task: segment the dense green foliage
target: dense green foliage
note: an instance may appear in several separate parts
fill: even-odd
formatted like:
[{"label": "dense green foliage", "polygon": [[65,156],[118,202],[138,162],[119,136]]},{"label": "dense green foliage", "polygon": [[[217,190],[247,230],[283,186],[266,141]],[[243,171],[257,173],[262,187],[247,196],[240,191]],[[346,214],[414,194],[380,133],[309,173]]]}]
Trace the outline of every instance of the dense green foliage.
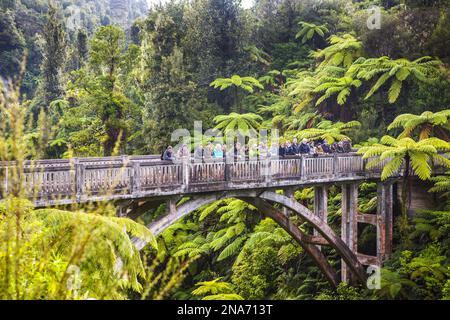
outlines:
[{"label": "dense green foliage", "polygon": [[[38,211],[22,200],[19,186],[10,199],[0,202],[0,233],[9,240],[0,251],[1,298],[90,298],[287,299],[450,299],[449,180],[447,175],[432,176],[434,165],[450,166],[442,152],[449,153],[450,1],[335,1],[257,0],[251,9],[243,9],[238,0],[172,0],[145,11],[145,0],[88,0],[46,1],[13,0],[0,2],[0,82],[2,97],[0,115],[0,160],[17,160],[20,164],[24,159],[159,153],[170,143],[171,133],[180,127],[193,132],[194,121],[203,121],[203,128],[223,131],[279,128],[282,141],[305,138],[333,143],[348,137],[374,165],[386,161],[381,177],[388,180],[403,164],[405,168],[395,212],[395,252],[382,271],[381,290],[368,290],[341,284],[335,291],[301,247],[271,219],[263,217],[253,206],[233,198],[208,204],[167,229],[141,257],[131,245],[130,235],[149,236],[142,226],[163,213],[165,205],[140,217],[137,223],[111,216],[112,208],[82,207]],[[426,212],[409,212],[411,178],[410,167],[438,199]],[[359,212],[371,214],[376,212],[376,184],[362,183],[359,192]],[[341,218],[341,189],[331,186],[329,194],[329,224],[338,232]],[[361,227],[358,246],[364,254],[374,254],[374,230],[369,225]],[[64,289],[72,265],[79,267],[82,284],[76,291]],[[381,29],[368,29],[369,6],[381,5]],[[313,190],[309,188],[295,191],[295,200],[312,209]],[[340,258],[332,248],[322,247],[335,270],[340,268]],[[116,277],[116,256],[121,258],[126,276]],[[6,79],[19,88],[18,97],[12,97]],[[309,233],[310,227],[293,217],[293,223]],[[23,249],[12,265],[10,251]],[[17,240],[16,220],[25,230]],[[78,248],[89,237],[95,245]],[[30,260],[39,260],[34,269],[26,267]],[[13,281],[33,283],[27,289]]]}]

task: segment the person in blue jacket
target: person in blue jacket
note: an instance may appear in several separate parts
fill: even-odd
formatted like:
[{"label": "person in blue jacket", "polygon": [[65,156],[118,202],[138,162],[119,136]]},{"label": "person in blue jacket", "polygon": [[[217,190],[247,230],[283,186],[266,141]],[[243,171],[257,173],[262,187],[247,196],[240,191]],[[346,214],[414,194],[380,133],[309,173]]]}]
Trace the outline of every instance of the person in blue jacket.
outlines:
[{"label": "person in blue jacket", "polygon": [[292,150],[293,154],[297,155],[301,153],[300,150],[300,144],[298,144],[298,142],[297,138],[294,138],[293,141],[292,146]]},{"label": "person in blue jacket", "polygon": [[300,152],[298,153],[303,154],[309,154],[310,152],[310,146],[308,145],[308,141],[305,137],[305,139],[303,139],[301,143],[299,148]]},{"label": "person in blue jacket", "polygon": [[285,157],[286,153],[286,147],[285,143],[281,143],[278,150],[278,156],[281,157]]},{"label": "person in blue jacket", "polygon": [[224,154],[223,155],[223,150],[221,144],[217,144],[214,149],[212,154],[213,156],[213,158],[223,158]]},{"label": "person in blue jacket", "polygon": [[174,154],[172,146],[168,146],[166,150],[164,152],[162,158],[162,160],[171,161],[175,160],[174,159]]},{"label": "person in blue jacket", "polygon": [[291,143],[289,140],[287,140],[286,145],[286,150],[285,155],[295,155],[295,153]]}]

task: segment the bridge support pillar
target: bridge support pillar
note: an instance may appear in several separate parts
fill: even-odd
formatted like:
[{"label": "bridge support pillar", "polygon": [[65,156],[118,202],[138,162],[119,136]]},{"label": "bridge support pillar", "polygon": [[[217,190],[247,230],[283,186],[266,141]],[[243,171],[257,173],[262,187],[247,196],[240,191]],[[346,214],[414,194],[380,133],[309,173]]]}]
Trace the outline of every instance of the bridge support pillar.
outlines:
[{"label": "bridge support pillar", "polygon": [[133,201],[127,200],[124,201],[118,201],[116,205],[116,213],[118,217],[126,217],[128,214],[128,212]]},{"label": "bridge support pillar", "polygon": [[[358,188],[358,184],[353,183],[351,184],[344,184],[342,187],[342,206],[341,237],[343,241],[347,244],[351,251],[355,253],[357,252],[357,206]],[[350,269],[345,262],[341,259],[341,280],[344,282],[351,283],[352,282]]]},{"label": "bridge support pillar", "polygon": [[393,230],[393,182],[387,181],[389,182],[382,182],[378,183],[377,188],[377,218],[376,222],[377,232],[377,258],[380,265],[389,258],[392,252]]},{"label": "bridge support pillar", "polygon": [[[294,198],[295,190],[294,188],[287,188],[284,190],[284,194],[285,196],[295,200]],[[283,209],[283,214],[287,217],[291,216],[290,215],[290,210],[285,207]]]},{"label": "bridge support pillar", "polygon": [[177,201],[179,199],[177,199],[172,198],[167,201],[167,206],[169,214],[176,214],[176,209],[177,211],[176,207]]},{"label": "bridge support pillar", "polygon": [[[318,216],[321,220],[325,221],[325,223],[327,222],[328,210],[328,187],[325,185],[320,186],[314,187],[314,214]],[[313,232],[314,236],[320,236],[320,235],[315,228]],[[322,247],[318,246],[316,246],[320,249]]]},{"label": "bridge support pillar", "polygon": [[85,165],[79,162],[79,159],[75,158],[74,160],[75,174],[75,185],[74,187],[77,201],[80,202],[85,192]]},{"label": "bridge support pillar", "polygon": [[134,194],[139,194],[139,193],[141,189],[140,167],[140,163],[136,161],[132,163],[132,168],[133,168],[132,172],[131,181],[131,192]]},{"label": "bridge support pillar", "polygon": [[185,159],[182,159],[182,171],[181,169],[182,175],[182,182],[183,186],[185,189],[187,188],[189,184],[190,170],[190,164],[187,158],[183,158]]}]

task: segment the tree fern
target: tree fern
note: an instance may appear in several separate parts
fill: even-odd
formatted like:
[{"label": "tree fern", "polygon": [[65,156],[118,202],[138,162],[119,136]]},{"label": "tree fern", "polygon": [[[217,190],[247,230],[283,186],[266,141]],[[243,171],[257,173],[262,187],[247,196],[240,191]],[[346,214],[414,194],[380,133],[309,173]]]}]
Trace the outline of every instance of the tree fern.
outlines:
[{"label": "tree fern", "polygon": [[243,222],[239,222],[235,224],[230,226],[225,229],[220,230],[220,233],[218,232],[217,231],[216,236],[214,240],[210,244],[214,251],[218,251],[218,250],[223,248],[230,240],[237,236],[241,235],[244,231],[246,227],[244,223]]},{"label": "tree fern", "polygon": [[334,123],[330,121],[326,120],[319,123],[316,128],[304,129],[297,133],[298,138],[302,139],[305,138],[315,140],[321,139],[326,141],[330,144],[336,141],[339,141],[345,138],[351,139],[345,134],[351,130],[360,126],[360,123],[356,121],[352,121],[345,123],[340,122]]},{"label": "tree fern", "polygon": [[196,296],[204,296],[201,300],[243,300],[243,298],[237,294],[233,292],[234,288],[230,283],[221,281],[222,277],[220,277],[210,281],[203,281],[196,284],[197,288],[191,293]]},{"label": "tree fern", "polygon": [[362,47],[362,43],[350,34],[344,34],[343,36],[339,36],[335,35],[331,36],[328,40],[331,45],[322,50],[319,50],[313,53],[312,56],[320,60],[324,59],[321,64],[322,66],[327,65],[350,67],[355,60],[361,56],[363,52]]},{"label": "tree fern", "polygon": [[[105,298],[124,299],[127,288],[141,293],[142,287],[138,277],[146,278],[146,274],[140,254],[132,243],[131,236],[141,237],[156,247],[155,239],[146,227],[126,218],[109,217],[104,215],[88,213],[79,211],[71,212],[54,209],[44,209],[36,210],[22,201],[16,201],[13,197],[0,201],[0,213],[3,217],[0,222],[0,232],[4,240],[2,246],[8,246],[9,250],[0,249],[1,272],[18,272],[17,282],[1,282],[2,293],[16,292],[16,298],[29,299],[40,297],[63,299]],[[5,253],[11,250],[18,250],[12,265],[7,265]],[[12,241],[11,235],[18,226],[22,229],[20,242]],[[15,213],[21,211],[21,217],[19,222]],[[72,290],[66,286],[74,286],[74,280],[78,283]],[[118,258],[122,262],[118,269]],[[26,284],[26,288],[22,288],[22,284]]]},{"label": "tree fern", "polygon": [[291,114],[293,107],[296,103],[296,99],[288,96],[282,93],[276,96],[273,100],[269,101],[270,105],[259,106],[258,113],[268,115],[268,120],[265,121],[268,125],[264,125],[264,121],[261,126],[261,127],[266,128],[272,128],[273,126],[281,128],[285,126],[288,115]]},{"label": "tree fern", "polygon": [[255,230],[244,244],[243,248],[237,257],[234,264],[236,265],[240,263],[243,258],[245,254],[245,250],[251,251],[257,246],[267,245],[269,246],[273,245],[277,243],[290,243],[292,238],[281,228],[272,220],[267,218],[262,220]]},{"label": "tree fern", "polygon": [[223,204],[223,200],[218,200],[220,201],[215,201],[210,204],[205,206],[204,208],[200,208],[199,211],[201,212],[199,217],[199,221],[203,221],[206,218],[211,214],[213,213]]},{"label": "tree fern", "polygon": [[438,153],[441,151],[446,152],[450,151],[450,145],[446,142],[437,138],[429,138],[417,142],[410,138],[404,138],[398,139],[388,136],[384,136],[381,140],[381,144],[376,144],[359,149],[359,153],[364,154],[362,158],[369,158],[378,156],[378,158],[368,162],[368,167],[370,168],[384,160],[388,160],[383,169],[381,177],[384,180],[397,173],[403,163],[408,162],[405,166],[411,164],[418,177],[423,180],[430,178],[432,170],[430,165],[432,160],[438,164],[446,167],[450,167],[450,161]]},{"label": "tree fern", "polygon": [[287,85],[289,96],[294,96],[302,98],[307,98],[311,94],[318,84],[317,79],[314,74],[310,72],[305,71],[297,74],[296,77],[292,78],[287,81]]},{"label": "tree fern", "polygon": [[379,90],[384,84],[389,82],[388,97],[389,103],[394,103],[398,98],[401,92],[403,84],[409,79],[425,82],[431,82],[438,79],[440,73],[439,69],[440,61],[434,60],[430,57],[423,57],[413,61],[403,58],[393,60],[387,57],[374,58],[366,59],[362,62],[357,64],[354,68],[350,68],[349,72],[357,75],[358,78],[368,80],[378,77],[376,82],[371,88],[365,98],[366,100]]},{"label": "tree fern", "polygon": [[376,294],[378,297],[386,299],[386,298],[395,299],[399,296],[403,297],[403,298],[407,297],[407,289],[413,288],[417,286],[414,282],[401,276],[400,274],[387,268],[381,268],[381,288]]},{"label": "tree fern", "polygon": [[407,137],[411,137],[415,131],[418,131],[418,135],[419,139],[425,139],[433,135],[444,140],[449,141],[448,133],[450,130],[449,117],[450,119],[450,110],[446,109],[435,113],[428,111],[426,111],[419,115],[409,114],[403,114],[396,117],[392,123],[388,126],[388,130],[392,130],[400,127],[404,129],[399,136],[399,138]]},{"label": "tree fern", "polygon": [[204,297],[202,300],[243,300],[245,299],[241,296],[237,294],[233,293],[222,293],[224,294],[209,295]]},{"label": "tree fern", "polygon": [[220,221],[226,221],[229,223],[235,223],[244,220],[246,214],[251,214],[252,212],[256,212],[256,208],[244,201],[236,199],[229,199],[225,206],[223,206],[217,210],[217,213],[221,215]]},{"label": "tree fern", "polygon": [[[443,196],[448,196],[450,193],[450,178],[447,174],[442,176],[438,176],[430,178],[430,181],[434,182],[434,186],[428,191],[438,193],[443,193]],[[450,175],[450,171],[446,173]]]},{"label": "tree fern", "polygon": [[319,113],[317,112],[305,112],[300,114],[289,117],[286,121],[286,126],[287,130],[297,130],[308,129],[315,126],[322,119]]},{"label": "tree fern", "polygon": [[186,242],[182,244],[175,250],[174,255],[175,257],[182,256],[184,256],[193,257],[210,254],[209,253],[211,249],[210,242],[202,236],[198,235],[191,241]]},{"label": "tree fern", "polygon": [[310,40],[314,37],[324,37],[328,30],[325,26],[326,25],[321,25],[319,26],[312,23],[302,21],[298,23],[301,27],[301,29],[296,35],[296,39],[302,38],[302,43],[305,43]]},{"label": "tree fern", "polygon": [[409,204],[407,186],[410,182],[409,178],[412,174],[410,171],[410,165],[416,175],[422,180],[426,180],[431,177],[432,169],[431,164],[434,163],[449,168],[450,166],[450,161],[438,152],[446,152],[450,151],[450,144],[437,138],[430,138],[421,140],[417,142],[410,138],[405,138],[397,139],[390,136],[385,136],[381,139],[381,143],[360,148],[357,152],[363,154],[363,159],[374,158],[367,163],[367,167],[370,168],[381,163],[384,165],[381,174],[381,179],[385,180],[392,176],[401,174],[400,170],[403,165],[402,209],[403,215],[403,223],[407,228],[407,211]]},{"label": "tree fern", "polygon": [[343,106],[346,102],[348,97],[352,92],[353,88],[359,88],[362,83],[359,79],[354,79],[350,77],[346,76],[341,78],[328,77],[324,77],[320,80],[320,84],[313,90],[316,93],[324,93],[316,102],[316,106],[320,104],[332,96],[336,95],[337,96],[336,100],[337,104]]},{"label": "tree fern", "polygon": [[232,112],[228,115],[220,115],[215,117],[214,121],[216,124],[215,129],[220,130],[226,134],[229,132],[246,134],[250,131],[256,132],[260,127],[262,120],[263,120],[261,116],[252,113],[240,114]]},{"label": "tree fern", "polygon": [[232,242],[223,249],[217,259],[217,261],[221,261],[226,259],[232,256],[237,254],[240,250],[242,246],[242,245],[247,238],[247,236],[242,236],[235,238]]},{"label": "tree fern", "polygon": [[282,76],[282,72],[281,72],[277,70],[270,70],[266,75],[259,78],[258,80],[259,82],[273,87],[279,84],[280,84],[280,80]]},{"label": "tree fern", "polygon": [[211,82],[210,86],[222,91],[231,87],[234,88],[235,94],[235,103],[237,104],[239,111],[241,108],[241,103],[240,98],[238,93],[238,89],[241,89],[248,93],[253,93],[255,88],[264,89],[264,86],[256,79],[250,76],[242,77],[238,75],[234,75],[230,78],[218,78]]},{"label": "tree fern", "polygon": [[253,45],[249,45],[249,46],[244,47],[244,51],[246,51],[249,55],[251,60],[257,62],[258,62],[265,66],[269,66],[271,63],[271,58],[269,54]]}]

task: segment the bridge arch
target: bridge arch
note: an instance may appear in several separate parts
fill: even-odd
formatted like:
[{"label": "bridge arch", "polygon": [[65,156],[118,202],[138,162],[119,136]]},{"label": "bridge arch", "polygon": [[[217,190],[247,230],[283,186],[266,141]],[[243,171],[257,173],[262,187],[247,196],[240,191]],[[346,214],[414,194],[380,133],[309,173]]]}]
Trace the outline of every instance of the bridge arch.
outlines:
[{"label": "bridge arch", "polygon": [[[273,191],[257,191],[253,190],[247,191],[240,190],[238,191],[222,192],[210,193],[195,197],[177,207],[172,203],[169,207],[168,214],[153,222],[147,226],[155,236],[158,235],[168,227],[187,215],[203,206],[215,201],[230,198],[237,198],[247,202],[255,206],[265,215],[270,217],[291,235],[303,248],[316,263],[331,284],[338,285],[338,280],[337,275],[321,251],[317,246],[307,242],[309,236],[292,223],[288,217],[271,205],[271,203],[276,203],[290,210],[312,226],[336,251],[345,262],[356,279],[361,283],[365,283],[366,279],[366,275],[363,265],[359,262],[357,257],[340,237],[334,232],[330,226],[307,208],[296,201],[284,195],[278,194]],[[134,243],[140,251],[147,243],[141,239],[134,239]]]}]

